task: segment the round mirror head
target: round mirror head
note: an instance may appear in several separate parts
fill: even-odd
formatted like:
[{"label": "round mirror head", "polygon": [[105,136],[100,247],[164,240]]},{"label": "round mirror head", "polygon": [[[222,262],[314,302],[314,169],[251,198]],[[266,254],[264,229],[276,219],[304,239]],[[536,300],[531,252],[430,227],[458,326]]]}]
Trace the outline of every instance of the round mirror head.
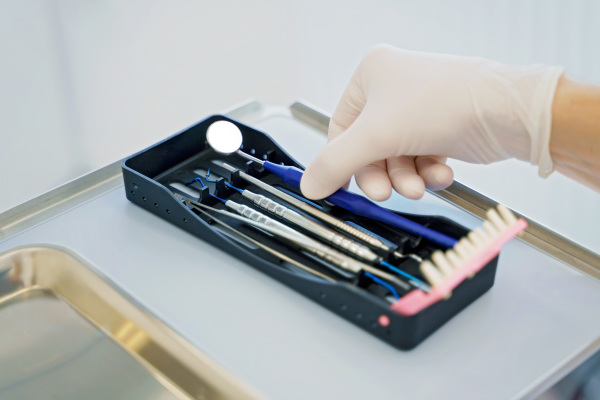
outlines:
[{"label": "round mirror head", "polygon": [[230,154],[236,152],[241,147],[243,139],[240,129],[234,124],[228,121],[223,120],[212,123],[209,127],[207,131],[206,137],[209,144],[216,152],[223,154]]}]

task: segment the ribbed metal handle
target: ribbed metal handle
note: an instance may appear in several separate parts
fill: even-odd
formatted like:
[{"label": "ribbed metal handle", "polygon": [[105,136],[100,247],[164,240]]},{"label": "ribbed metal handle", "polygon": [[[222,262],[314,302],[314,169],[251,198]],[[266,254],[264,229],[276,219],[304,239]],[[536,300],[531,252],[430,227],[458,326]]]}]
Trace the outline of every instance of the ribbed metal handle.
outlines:
[{"label": "ribbed metal handle", "polygon": [[380,240],[345,222],[332,218],[332,221],[327,221],[336,228],[376,248],[380,248],[387,251],[391,248],[386,245]]},{"label": "ribbed metal handle", "polygon": [[262,195],[256,194],[245,190],[243,193],[244,197],[251,199],[253,203],[262,208],[299,227],[303,228],[322,239],[343,250],[369,262],[376,262],[380,257],[367,247],[336,232],[328,228],[321,225],[316,222],[281,204]]},{"label": "ribbed metal handle", "polygon": [[289,214],[293,211],[282,205],[262,195],[255,194],[246,190],[243,193],[244,197],[250,198],[255,204],[262,208],[279,216],[279,217],[286,218],[286,213]]},{"label": "ribbed metal handle", "polygon": [[228,201],[224,204],[229,208],[243,216],[251,220],[270,227],[288,232],[289,234],[296,235],[299,233],[291,228],[257,211],[250,207],[232,201]]},{"label": "ribbed metal handle", "polygon": [[358,265],[353,260],[343,256],[341,253],[339,257],[337,257],[331,254],[319,250],[315,248],[308,248],[309,251],[314,254],[328,262],[343,269],[355,273],[362,271],[362,267]]},{"label": "ribbed metal handle", "polygon": [[270,226],[275,221],[268,217],[263,214],[241,204],[237,210],[242,216],[243,216],[257,222]]}]

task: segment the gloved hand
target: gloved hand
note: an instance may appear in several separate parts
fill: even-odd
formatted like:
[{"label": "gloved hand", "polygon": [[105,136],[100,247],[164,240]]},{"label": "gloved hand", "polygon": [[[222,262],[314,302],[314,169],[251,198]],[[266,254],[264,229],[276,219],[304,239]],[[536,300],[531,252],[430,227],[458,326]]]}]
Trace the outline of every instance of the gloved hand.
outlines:
[{"label": "gloved hand", "polygon": [[453,172],[445,163],[447,157],[473,163],[490,163],[514,157],[539,166],[539,175],[546,176],[553,171],[549,150],[552,102],[557,83],[564,70],[559,67],[537,66],[509,66],[485,59],[406,51],[386,45],[377,45],[364,57],[334,112],[329,128],[329,143],[307,168],[301,182],[301,190],[306,197],[316,199],[328,196],[355,176],[356,182],[366,195],[379,202],[390,197],[392,187],[402,195],[415,200],[423,196],[426,187],[436,190],[447,187],[453,181]]}]

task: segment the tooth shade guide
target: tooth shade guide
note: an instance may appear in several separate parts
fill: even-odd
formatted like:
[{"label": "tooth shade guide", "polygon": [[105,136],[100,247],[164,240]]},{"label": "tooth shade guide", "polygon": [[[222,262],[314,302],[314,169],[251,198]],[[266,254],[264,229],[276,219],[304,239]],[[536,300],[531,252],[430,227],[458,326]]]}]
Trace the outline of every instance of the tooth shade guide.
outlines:
[{"label": "tooth shade guide", "polygon": [[[492,232],[497,232],[499,234],[506,230],[509,226],[506,221],[511,220],[517,221],[517,220],[507,208],[498,206],[498,208],[503,210],[502,213],[506,215],[504,221],[495,209],[488,210],[486,214],[490,220],[484,221],[484,227],[488,233],[486,234],[478,228],[470,232],[467,236],[460,239],[453,248],[442,253],[439,249],[432,253],[431,259],[440,274],[448,277],[452,271],[451,264],[455,268],[461,268],[467,261],[476,256],[479,250],[485,248],[487,234],[493,237]],[[438,278],[430,271],[426,274],[434,279]],[[426,265],[422,271],[429,270],[431,269],[431,265]],[[475,273],[470,273],[467,278],[473,278]],[[436,285],[440,284],[436,280]]]},{"label": "tooth shade guide", "polygon": [[[421,270],[431,285],[429,293],[413,290],[392,305],[391,309],[401,315],[408,316],[415,315],[431,305],[443,299],[447,299],[455,288],[468,278],[472,277],[484,267],[495,257],[499,254],[503,245],[521,232],[527,227],[527,223],[523,218],[515,219],[513,224],[505,223],[505,228],[499,231],[488,221],[484,221],[485,235],[480,230],[473,234],[477,237],[494,233],[487,244],[481,248],[467,260],[463,260],[463,265],[457,268],[456,272],[449,277],[440,279],[441,271],[428,260],[421,263]],[[460,257],[452,250],[448,250],[444,255],[447,260],[456,262]],[[505,222],[512,219],[509,217],[503,217]],[[460,240],[455,247],[461,247]]]}]

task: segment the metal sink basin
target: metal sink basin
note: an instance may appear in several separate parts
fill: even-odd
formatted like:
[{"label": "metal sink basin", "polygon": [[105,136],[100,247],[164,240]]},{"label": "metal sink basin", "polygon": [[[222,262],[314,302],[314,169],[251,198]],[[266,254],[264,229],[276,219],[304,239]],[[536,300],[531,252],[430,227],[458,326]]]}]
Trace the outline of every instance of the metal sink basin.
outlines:
[{"label": "metal sink basin", "polygon": [[206,399],[258,398],[257,394],[239,382],[222,368],[160,321],[144,310],[77,257],[63,250],[45,247],[16,249],[0,255],[0,399],[187,399],[191,398]]}]

